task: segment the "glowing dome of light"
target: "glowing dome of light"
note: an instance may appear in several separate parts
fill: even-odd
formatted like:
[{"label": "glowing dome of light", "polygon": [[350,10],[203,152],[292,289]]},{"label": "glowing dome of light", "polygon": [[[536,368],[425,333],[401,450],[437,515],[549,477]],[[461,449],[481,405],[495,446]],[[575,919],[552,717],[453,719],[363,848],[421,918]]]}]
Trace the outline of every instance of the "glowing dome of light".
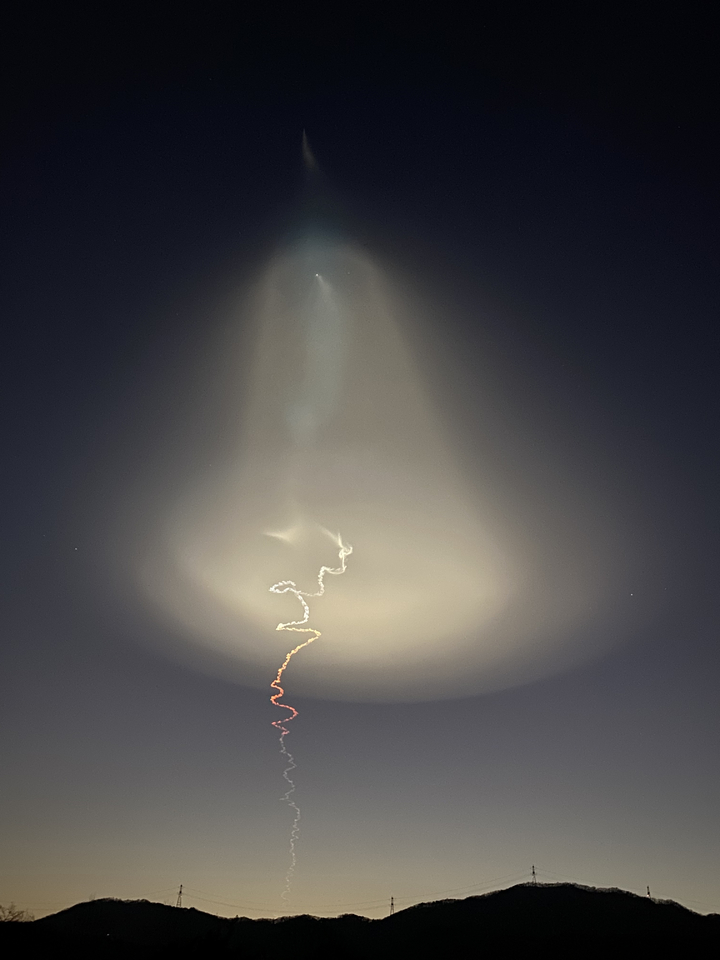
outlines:
[{"label": "glowing dome of light", "polygon": [[271,594],[269,586],[284,579],[312,586],[319,568],[337,557],[330,533],[353,545],[352,569],[313,604],[312,624],[323,637],[292,664],[292,689],[313,695],[354,699],[408,699],[459,696],[537,676],[595,648],[585,635],[579,650],[579,628],[600,616],[612,585],[613,559],[606,546],[587,547],[594,521],[590,505],[558,512],[529,527],[504,490],[480,488],[454,464],[449,433],[432,408],[408,343],[411,326],[396,319],[404,297],[365,256],[349,246],[300,244],[271,260],[252,297],[256,328],[252,378],[239,405],[242,428],[226,442],[231,455],[187,490],[179,483],[159,529],[137,565],[142,587],[195,649],[195,659],[248,683],[266,685],[273,677],[288,639],[275,632],[276,623],[297,616],[296,598]]}]

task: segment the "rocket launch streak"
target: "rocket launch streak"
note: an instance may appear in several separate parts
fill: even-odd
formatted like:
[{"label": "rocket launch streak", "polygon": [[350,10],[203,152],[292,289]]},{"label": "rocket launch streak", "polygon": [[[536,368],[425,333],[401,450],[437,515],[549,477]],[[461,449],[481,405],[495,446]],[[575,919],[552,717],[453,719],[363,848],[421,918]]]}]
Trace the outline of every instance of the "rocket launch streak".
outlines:
[{"label": "rocket launch streak", "polygon": [[287,904],[296,863],[296,843],[299,837],[300,810],[293,797],[296,787],[289,773],[297,767],[292,754],[286,748],[285,739],[289,732],[287,724],[297,716],[298,712],[293,706],[282,702],[285,691],[281,684],[282,676],[294,655],[320,637],[321,632],[308,626],[310,611],[306,598],[320,597],[324,594],[325,588],[324,578],[326,574],[339,575],[346,571],[346,559],[352,552],[352,545],[344,544],[339,534],[334,539],[339,549],[340,566],[335,568],[322,566],[317,577],[318,590],[311,593],[300,590],[294,581],[281,581],[270,587],[270,592],[277,594],[293,593],[301,603],[304,615],[302,619],[278,624],[276,630],[308,634],[307,638],[288,652],[271,685],[275,692],[270,699],[275,706],[288,711],[289,715],[273,722],[273,726],[280,731],[280,751],[287,761],[283,776],[288,785],[288,791],[280,798],[292,808],[295,814],[290,837],[290,865],[286,874],[282,899]]}]

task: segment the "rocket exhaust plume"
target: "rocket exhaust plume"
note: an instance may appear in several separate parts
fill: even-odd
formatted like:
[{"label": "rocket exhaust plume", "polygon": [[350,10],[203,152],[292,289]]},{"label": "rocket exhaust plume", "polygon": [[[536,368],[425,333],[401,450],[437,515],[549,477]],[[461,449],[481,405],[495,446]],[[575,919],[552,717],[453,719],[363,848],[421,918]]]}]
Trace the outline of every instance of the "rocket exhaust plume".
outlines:
[{"label": "rocket exhaust plume", "polygon": [[312,150],[305,130],[303,130],[302,139],[302,152],[305,168],[309,173],[318,169],[318,165]]},{"label": "rocket exhaust plume", "polygon": [[[163,527],[148,537],[136,565],[142,586],[171,623],[169,648],[202,668],[262,688],[277,669],[276,655],[263,638],[269,622],[278,620],[278,603],[288,606],[287,624],[300,595],[269,593],[268,584],[312,583],[327,554],[327,528],[341,530],[355,549],[352,577],[342,577],[313,612],[312,628],[325,635],[321,656],[293,660],[293,688],[298,694],[350,700],[408,701],[468,696],[545,676],[596,652],[630,623],[625,585],[636,564],[608,491],[588,477],[573,479],[564,449],[554,450],[551,429],[538,439],[520,414],[534,401],[525,384],[475,358],[473,376],[483,399],[471,413],[449,400],[441,418],[436,407],[447,391],[438,383],[432,403],[432,364],[419,365],[418,342],[430,359],[443,325],[431,326],[408,284],[387,278],[366,252],[332,238],[315,235],[274,255],[246,298],[247,333],[240,343],[236,311],[208,369],[228,370],[225,386],[209,381],[221,405],[242,417],[220,440],[217,457],[173,497],[162,487]],[[253,357],[239,388],[237,371],[246,356]],[[307,166],[315,161],[305,138]],[[470,467],[460,469],[459,450]]]},{"label": "rocket exhaust plume", "polygon": [[[246,307],[252,346],[238,344],[236,305],[214,369],[229,370],[222,405],[242,420],[225,432],[208,467],[188,482],[136,563],[141,586],[173,625],[168,645],[203,668],[249,685],[270,686],[287,788],[281,799],[293,810],[288,867],[281,899],[287,905],[295,872],[300,813],[287,738],[298,710],[285,699],[286,672],[292,660],[292,689],[301,694],[348,700],[415,701],[467,696],[536,679],[593,654],[631,620],[620,600],[635,560],[605,500],[554,466],[549,435],[531,436],[512,400],[533,401],[521,379],[507,378],[474,358],[471,416],[443,377],[442,356],[409,286],[389,280],[364,251],[319,232],[275,254],[248,293]],[[321,210],[323,179],[304,130],[302,148],[309,197]],[[282,658],[263,634],[281,616],[275,631],[301,635]],[[355,547],[351,576],[340,578],[326,595],[326,577],[343,575],[353,547],[327,529],[342,530]],[[329,535],[338,549],[339,566],[325,566]],[[463,471],[458,453],[464,443],[472,446]],[[242,379],[237,373],[246,354],[253,358]],[[325,641],[310,654],[296,657],[323,636]],[[444,332],[440,309],[434,327],[436,338]],[[434,362],[421,374],[422,352]],[[311,616],[308,600],[324,597]]]},{"label": "rocket exhaust plume", "polygon": [[281,799],[295,812],[290,837],[290,863],[285,879],[285,886],[282,893],[283,902],[287,903],[296,866],[296,843],[299,838],[300,808],[293,798],[296,788],[290,774],[297,766],[293,756],[287,748],[285,740],[290,731],[286,725],[298,716],[298,711],[292,706],[281,701],[285,693],[280,681],[293,656],[319,638],[321,633],[307,625],[310,618],[310,610],[306,598],[315,598],[323,596],[325,589],[324,579],[326,574],[341,575],[346,571],[346,559],[352,552],[352,546],[344,544],[339,534],[335,539],[339,552],[340,566],[335,568],[322,566],[317,576],[318,589],[313,592],[306,592],[299,589],[294,581],[281,581],[270,587],[270,592],[277,594],[291,593],[297,597],[303,609],[303,619],[278,624],[276,630],[308,634],[308,638],[288,652],[271,685],[275,692],[270,699],[275,706],[289,712],[289,716],[273,721],[273,726],[280,731],[280,751],[287,761],[283,776],[288,785],[288,789]]}]

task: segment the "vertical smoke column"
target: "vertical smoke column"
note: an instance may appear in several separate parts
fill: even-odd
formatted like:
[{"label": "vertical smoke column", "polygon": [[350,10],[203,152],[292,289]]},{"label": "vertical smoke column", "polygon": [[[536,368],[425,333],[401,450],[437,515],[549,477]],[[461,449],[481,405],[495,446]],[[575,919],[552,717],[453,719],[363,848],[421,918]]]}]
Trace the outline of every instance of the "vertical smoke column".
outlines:
[{"label": "vertical smoke column", "polygon": [[308,646],[321,636],[320,632],[308,626],[311,611],[305,597],[321,597],[325,591],[324,578],[326,574],[339,575],[346,571],[346,559],[352,552],[352,545],[344,544],[339,534],[335,540],[339,550],[340,567],[332,568],[322,565],[318,575],[318,590],[311,593],[300,591],[294,581],[281,581],[270,587],[270,592],[277,594],[292,593],[297,597],[303,608],[303,616],[301,620],[279,623],[275,630],[296,632],[309,635],[306,639],[288,652],[271,685],[275,692],[271,697],[272,704],[289,712],[289,716],[273,722],[273,726],[280,731],[280,751],[287,761],[283,776],[288,785],[288,789],[281,799],[293,809],[294,815],[290,838],[290,863],[285,878],[285,886],[282,893],[282,899],[287,904],[296,863],[296,842],[299,837],[300,809],[293,797],[296,788],[290,773],[297,765],[284,740],[290,731],[286,725],[298,715],[297,709],[282,701],[285,691],[281,684],[281,679],[292,657],[302,649]]},{"label": "vertical smoke column", "polygon": [[[330,286],[320,273],[308,270],[313,282],[297,300],[296,331],[299,336],[291,349],[293,378],[282,411],[286,433],[284,442],[287,469],[282,497],[289,499],[296,511],[295,485],[299,475],[313,462],[320,433],[331,419],[342,393],[345,353],[343,317]],[[272,723],[280,733],[280,752],[287,762],[283,775],[289,787],[281,799],[295,811],[290,840],[290,862],[281,899],[287,904],[296,863],[296,843],[299,837],[300,809],[293,797],[296,787],[290,775],[297,765],[285,742],[289,730],[287,724],[299,714],[294,707],[282,701],[285,693],[281,679],[293,656],[319,638],[321,632],[309,626],[310,611],[306,598],[321,597],[325,591],[325,574],[340,575],[346,571],[346,559],[352,552],[352,547],[322,527],[338,548],[339,567],[322,566],[317,577],[318,589],[313,592],[301,591],[293,580],[278,581],[269,590],[276,594],[293,593],[303,608],[303,619],[278,624],[276,630],[305,634],[306,638],[288,652],[271,684],[273,705],[287,711],[287,715]],[[317,168],[306,138],[303,134],[303,152],[307,171],[311,175]],[[282,540],[287,538],[282,534],[269,534]]]}]

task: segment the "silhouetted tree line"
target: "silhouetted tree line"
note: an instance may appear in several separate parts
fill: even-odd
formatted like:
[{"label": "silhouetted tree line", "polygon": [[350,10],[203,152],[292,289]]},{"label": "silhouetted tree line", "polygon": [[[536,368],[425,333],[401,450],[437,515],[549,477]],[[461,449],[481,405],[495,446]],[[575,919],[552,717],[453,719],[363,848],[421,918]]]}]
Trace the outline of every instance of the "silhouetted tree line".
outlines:
[{"label": "silhouetted tree line", "polygon": [[0,905],[0,922],[29,922],[34,920],[35,918],[31,912],[17,908],[12,902],[7,906]]}]

